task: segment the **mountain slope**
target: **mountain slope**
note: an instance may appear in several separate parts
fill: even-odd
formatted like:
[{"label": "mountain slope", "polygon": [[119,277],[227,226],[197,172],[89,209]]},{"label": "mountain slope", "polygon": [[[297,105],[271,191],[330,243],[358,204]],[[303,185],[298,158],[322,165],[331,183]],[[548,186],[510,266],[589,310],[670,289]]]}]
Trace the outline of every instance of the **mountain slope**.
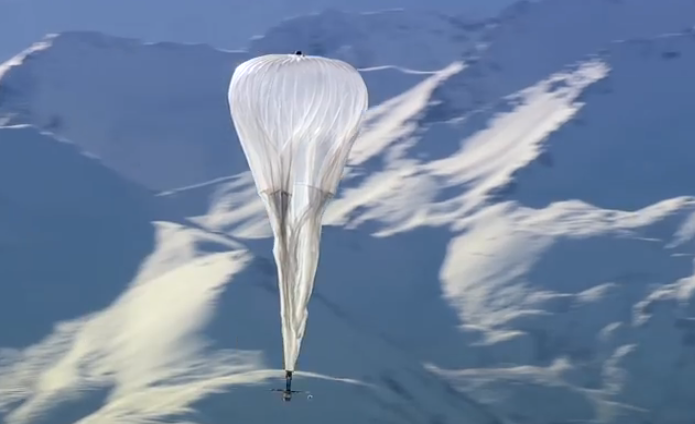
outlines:
[{"label": "mountain slope", "polygon": [[[695,46],[691,31],[674,34],[691,15],[690,3],[668,2],[657,11],[643,1],[570,3],[550,0],[513,8],[484,32],[488,46],[435,72],[413,72],[393,66],[363,71],[379,101],[370,108],[365,128],[352,153],[340,191],[327,211],[319,271],[296,386],[314,392],[312,404],[299,398],[288,408],[266,390],[277,385],[281,356],[275,275],[267,219],[247,171],[206,183],[163,192],[156,198],[178,222],[154,222],[155,245],[117,295],[91,315],[73,314],[47,339],[27,338],[29,348],[4,356],[0,391],[12,400],[0,406],[7,422],[115,422],[213,423],[231,419],[242,421],[298,420],[309,422],[333,421],[535,423],[581,422],[682,424],[693,420],[693,278],[695,196],[690,183],[695,153],[685,141],[694,129],[687,120]],[[651,11],[662,18],[637,27],[637,12]],[[627,30],[615,23],[633,15]],[[551,30],[566,19],[567,32]],[[623,14],[607,12],[610,7],[625,7]],[[579,37],[591,28],[598,36]],[[607,19],[591,21],[591,12]],[[630,35],[642,41],[619,41]]]},{"label": "mountain slope", "polygon": [[135,0],[123,0],[116,4],[106,3],[97,5],[89,0],[60,0],[56,1],[34,0],[19,1],[3,0],[0,18],[0,62],[5,61],[34,41],[43,37],[46,33],[87,30],[104,32],[115,36],[140,38],[150,41],[167,41],[181,43],[204,43],[220,48],[231,49],[241,48],[251,36],[262,34],[279,21],[285,18],[337,7],[348,12],[360,12],[398,8],[403,8],[480,17],[493,15],[514,0],[469,0],[465,2],[450,0],[431,0],[426,3],[416,0],[382,0],[375,4],[369,0],[357,0],[349,3],[333,0],[298,0],[290,3],[280,0],[267,0],[263,3],[250,3],[238,0],[202,0],[194,5],[184,1],[152,0],[145,3]]},{"label": "mountain slope", "polygon": [[[144,45],[134,40],[115,38],[94,33],[74,32],[48,38],[2,67],[0,82],[0,123],[32,124],[73,140],[128,177],[153,189],[170,190],[241,172],[246,167],[229,120],[224,94],[233,66],[249,56],[242,52],[223,52],[201,46],[187,46],[165,43]],[[428,75],[406,69],[437,70],[456,60],[466,60],[467,68],[441,88],[437,100],[441,105],[433,111],[441,120],[474,110],[514,93],[618,39],[654,36],[692,26],[692,4],[684,0],[673,0],[657,5],[646,0],[632,0],[616,4],[599,0],[580,4],[572,0],[548,0],[511,6],[500,18],[477,23],[430,13],[395,11],[352,15],[334,11],[288,20],[271,29],[265,36],[251,41],[249,48],[252,54],[291,51],[299,48],[345,59],[360,67],[392,65],[363,72],[372,92],[372,105],[376,105],[417,84]],[[644,23],[642,16],[655,17]]]},{"label": "mountain slope", "polygon": [[[225,53],[202,46],[182,46],[171,44],[146,45],[134,40],[118,39],[95,33],[68,33],[49,38],[13,61],[6,68],[0,79],[0,109],[11,123],[32,124],[69,138],[100,158],[108,165],[134,180],[154,188],[180,186],[233,173],[242,165],[240,150],[234,142],[234,134],[226,107],[226,88],[234,66],[248,57],[243,53]],[[168,150],[165,159],[162,154],[163,149]]]},{"label": "mountain slope", "polygon": [[[457,306],[462,320],[487,329],[485,346],[510,345],[516,356],[489,361],[493,371],[471,370],[444,373],[459,388],[508,416],[531,422],[550,422],[569,419],[627,423],[642,420],[664,423],[681,423],[693,419],[690,405],[695,395],[687,383],[695,368],[688,324],[693,316],[693,240],[692,236],[693,192],[690,165],[695,154],[682,137],[695,131],[685,117],[691,95],[684,86],[695,50],[690,33],[650,40],[618,43],[605,54],[589,61],[606,69],[576,100],[575,109],[543,135],[538,121],[531,121],[527,129],[498,126],[514,122],[502,112],[495,126],[501,130],[486,140],[488,150],[500,140],[538,140],[535,156],[519,157],[517,168],[498,187],[486,192],[485,208],[464,223],[465,232],[450,243],[447,261],[442,269],[446,296]],[[572,79],[549,85],[546,90],[559,96],[572,88]],[[510,116],[534,105],[530,95],[518,99],[521,105]],[[471,154],[486,148],[481,146],[465,149]],[[495,396],[475,395],[488,392]]]},{"label": "mountain slope", "polygon": [[344,60],[359,68],[389,65],[394,65],[424,71],[434,71],[442,68],[458,57],[475,48],[483,32],[484,24],[470,22],[439,13],[425,13],[415,10],[397,10],[372,13],[351,14],[334,10],[329,10],[318,14],[301,16],[287,20],[269,29],[263,36],[250,40],[249,51],[256,55],[301,50],[311,54],[334,57]]},{"label": "mountain slope", "polygon": [[[692,149],[689,143],[692,128],[689,112],[695,105],[695,88],[686,83],[695,64],[695,37],[689,33],[665,36],[652,40],[640,40],[618,43],[601,56],[610,69],[608,76],[587,90],[578,100],[585,105],[569,125],[556,131],[544,144],[544,159],[550,166],[540,166],[536,163],[520,169],[507,190],[520,203],[534,207],[541,207],[553,202],[574,199],[608,209],[634,210],[648,206],[663,200],[684,196],[695,196]],[[592,174],[586,174],[586,169],[593,169]]]},{"label": "mountain slope", "polygon": [[144,190],[124,182],[114,173],[103,170],[94,160],[83,155],[71,144],[58,141],[29,127],[0,128],[0,237],[2,280],[0,300],[0,320],[19,325],[3,325],[0,338],[3,346],[26,346],[59,321],[87,313],[103,305],[122,288],[123,281],[135,272],[139,258],[148,253],[154,242],[150,221],[153,209]]},{"label": "mountain slope", "polygon": [[[176,419],[210,422],[229,415],[249,420],[286,417],[288,411],[267,389],[277,384],[279,357],[277,294],[268,260],[252,254],[245,245],[189,225],[158,221],[158,213],[148,192],[126,181],[72,145],[26,125],[0,128],[0,197],[3,206],[0,218],[1,319],[7,324],[0,333],[0,420],[9,424],[69,422],[108,423],[168,422]],[[319,402],[294,408],[295,418],[315,421],[332,414],[337,422],[368,421],[401,422],[403,416],[453,421],[462,415],[474,423],[488,423],[495,415],[463,395],[457,394],[421,366],[408,354],[377,335],[363,330],[332,304],[319,300],[312,309],[314,320],[307,371],[298,373],[296,384],[310,386]],[[200,411],[191,415],[191,406]],[[359,348],[359,358],[351,353]]]},{"label": "mountain slope", "polygon": [[609,47],[611,43],[626,40],[649,39],[671,33],[679,33],[692,28],[695,22],[692,17],[695,13],[695,3],[688,0],[668,0],[660,3],[647,0],[624,0],[618,1],[590,0],[585,2],[572,0],[542,0],[537,2],[520,2],[510,7],[496,19],[490,29],[485,35],[485,49],[469,60],[469,67],[440,90],[439,99],[451,108],[455,108],[452,117],[461,112],[469,112],[486,106],[527,87],[582,60],[588,55],[595,54]]},{"label": "mountain slope", "polygon": [[[687,384],[694,370],[688,323],[692,317],[693,239],[687,230],[692,226],[693,198],[666,201],[637,212],[617,212],[598,210],[584,204],[560,203],[540,211],[497,208],[487,212],[486,220],[478,219],[469,233],[452,242],[449,248],[450,258],[443,268],[447,296],[459,306],[459,317],[488,329],[482,346],[511,345],[504,357],[487,356],[489,370],[441,371],[453,384],[506,416],[519,416],[530,422],[551,422],[564,419],[625,423],[643,420],[664,423],[677,423],[691,421],[693,392]],[[552,396],[559,399],[540,409],[535,406]]]},{"label": "mountain slope", "polygon": [[[95,33],[67,33],[47,38],[0,68],[0,124],[30,124],[50,131],[72,140],[100,158],[106,164],[131,179],[152,189],[167,190],[200,183],[246,170],[247,166],[230,119],[226,93],[232,71],[236,65],[249,57],[248,53],[219,51],[203,46],[190,46],[170,44],[144,44],[135,40],[115,38]],[[372,89],[371,103],[376,105],[421,81],[430,74],[393,67],[377,67],[364,70],[365,79]]]},{"label": "mountain slope", "polygon": [[[432,371],[500,415],[515,422],[549,423],[573,420],[628,424],[643,420],[662,423],[681,423],[693,418],[689,405],[694,397],[687,384],[693,372],[691,333],[693,261],[693,195],[689,177],[692,149],[680,138],[695,131],[685,118],[692,93],[679,87],[687,80],[695,47],[690,32],[641,42],[622,42],[487,107],[450,121],[438,121],[440,89],[468,69],[457,65],[436,74],[399,98],[371,111],[365,133],[357,143],[341,193],[327,211],[327,223],[355,229],[355,236],[330,227],[326,230],[316,293],[432,367]],[[206,224],[249,237],[267,235],[262,208],[254,198],[251,181],[240,178],[231,183],[222,183]],[[647,166],[654,171],[650,178],[622,178]],[[374,235],[366,244],[357,241],[363,232]]]},{"label": "mountain slope", "polygon": [[[695,129],[687,118],[692,96],[685,85],[695,56],[691,32],[648,40],[618,43],[600,57],[609,73],[580,95],[577,114],[543,140],[539,157],[518,168],[494,193],[495,204],[470,221],[468,231],[450,244],[450,259],[443,269],[449,298],[460,305],[461,316],[517,341],[519,357],[509,362],[531,366],[527,368],[502,367],[490,373],[470,370],[447,374],[458,387],[472,394],[487,391],[506,393],[502,399],[479,400],[537,423],[567,418],[627,423],[642,420],[664,423],[681,423],[694,419],[690,406],[695,396],[688,383],[695,370],[691,322],[695,312],[692,223],[695,201],[691,166],[695,153],[686,140]],[[567,411],[568,400],[558,400],[559,409],[535,409],[533,400],[561,394],[583,399],[585,410]],[[519,390],[504,388],[513,380]]]}]

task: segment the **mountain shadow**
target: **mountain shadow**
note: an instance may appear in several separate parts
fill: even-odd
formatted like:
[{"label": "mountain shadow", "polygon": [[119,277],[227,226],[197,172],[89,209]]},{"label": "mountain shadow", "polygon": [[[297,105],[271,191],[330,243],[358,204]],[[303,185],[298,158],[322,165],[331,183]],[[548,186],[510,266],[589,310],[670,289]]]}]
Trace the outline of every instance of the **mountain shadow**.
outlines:
[{"label": "mountain shadow", "polygon": [[137,186],[127,182],[92,158],[83,154],[70,143],[59,141],[30,127],[0,128],[0,322],[6,323],[0,327],[0,347],[22,348],[37,342],[49,334],[57,323],[82,316],[105,307],[117,297],[131,281],[141,262],[154,248],[154,231],[148,193]]}]

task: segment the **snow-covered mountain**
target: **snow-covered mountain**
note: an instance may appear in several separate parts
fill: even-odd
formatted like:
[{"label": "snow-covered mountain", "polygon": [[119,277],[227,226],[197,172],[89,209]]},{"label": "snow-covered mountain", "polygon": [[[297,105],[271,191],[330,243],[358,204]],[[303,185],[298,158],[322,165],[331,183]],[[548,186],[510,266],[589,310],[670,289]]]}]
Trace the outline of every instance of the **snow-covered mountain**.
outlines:
[{"label": "snow-covered mountain", "polygon": [[244,164],[240,148],[229,140],[235,136],[226,107],[226,88],[235,65],[248,57],[245,53],[226,53],[204,46],[186,46],[171,44],[144,45],[135,40],[113,38],[95,33],[69,33],[50,37],[8,63],[2,73],[0,107],[7,123],[31,124],[70,139],[101,158],[108,165],[134,180],[159,189],[185,185],[238,172]]},{"label": "snow-covered mountain", "polygon": [[[0,418],[6,423],[215,423],[221,420],[335,422],[685,424],[695,420],[695,323],[695,167],[695,146],[691,146],[695,58],[693,2],[548,0],[519,4],[492,20],[459,27],[440,17],[422,16],[422,38],[403,37],[403,44],[420,43],[430,55],[410,58],[407,46],[381,44],[404,21],[419,19],[408,13],[364,17],[331,12],[284,22],[244,52],[223,52],[199,46],[151,45],[88,33],[67,33],[45,41],[3,68],[0,78],[0,113],[7,123],[33,125],[0,128],[0,244],[5,259],[0,259],[0,296],[6,325],[0,333]],[[277,293],[268,224],[233,133],[225,103],[226,83],[235,63],[259,52],[286,51],[293,36],[303,49],[319,34],[323,53],[363,63],[372,101],[366,126],[353,151],[340,192],[327,212],[317,283],[296,386],[314,392],[314,400],[283,404],[266,390],[278,384],[281,355]],[[103,163],[38,128],[51,131],[99,157]],[[377,18],[384,33],[364,32],[368,20]],[[463,27],[472,38],[446,44]],[[167,189],[155,195],[142,186]],[[115,128],[126,135],[110,139]]]},{"label": "snow-covered mountain", "polygon": [[136,186],[124,183],[118,175],[103,168],[95,159],[86,156],[70,143],[59,141],[30,127],[0,128],[0,234],[2,281],[0,288],[0,338],[3,347],[27,347],[44,337],[58,322],[91,312],[93,308],[106,306],[113,296],[121,290],[154,242],[150,221],[155,210],[150,194]]},{"label": "snow-covered mountain", "polygon": [[309,54],[335,57],[348,62],[359,68],[389,65],[394,65],[417,70],[439,70],[468,51],[478,49],[486,22],[472,21],[438,13],[427,13],[409,10],[397,10],[372,13],[347,13],[335,10],[329,10],[324,12],[286,20],[273,27],[265,35],[250,40],[249,49],[254,55],[301,50]]},{"label": "snow-covered mountain", "polygon": [[282,19],[316,12],[335,7],[354,13],[378,10],[399,9],[418,10],[426,13],[430,11],[479,18],[495,14],[515,0],[429,0],[425,2],[418,0],[355,0],[348,2],[340,0],[265,0],[261,2],[249,2],[245,0],[198,0],[194,2],[182,0],[126,0],[99,2],[88,0],[0,0],[0,62],[6,60],[47,33],[74,31],[101,31],[118,36],[139,38],[149,41],[168,41],[184,43],[205,43],[222,49],[241,48],[249,37],[262,34]]},{"label": "snow-covered mountain", "polygon": [[[2,286],[0,316],[5,324],[0,333],[0,416],[5,423],[106,422],[212,422],[220,417],[241,417],[250,422],[282,419],[288,410],[266,391],[275,375],[269,368],[279,357],[277,294],[267,259],[252,256],[249,247],[196,226],[159,221],[151,196],[68,144],[27,126],[0,128],[2,222]],[[336,413],[335,422],[372,421],[399,422],[405,416],[426,420],[470,417],[476,422],[489,422],[495,415],[426,370],[411,355],[377,334],[366,332],[341,313],[339,307],[319,298],[311,313],[318,322],[307,363],[314,362],[309,372],[300,374],[297,383],[313,387],[320,400],[312,404],[299,403],[293,412],[295,418],[315,422]]]},{"label": "snow-covered mountain", "polygon": [[[226,95],[231,73],[236,65],[250,57],[248,52],[224,52],[205,46],[188,46],[169,43],[144,44],[136,40],[115,38],[96,33],[76,32],[50,36],[0,67],[0,124],[30,124],[72,140],[98,156],[107,164],[133,180],[154,189],[174,189],[242,172],[247,166],[230,120]],[[416,84],[433,73],[426,70],[410,70],[399,66],[374,63],[363,71],[365,79],[372,90],[371,102],[376,105]],[[349,44],[358,41],[346,36],[345,43]],[[400,57],[406,58],[411,53],[403,51]],[[436,59],[441,63],[445,54]]]}]

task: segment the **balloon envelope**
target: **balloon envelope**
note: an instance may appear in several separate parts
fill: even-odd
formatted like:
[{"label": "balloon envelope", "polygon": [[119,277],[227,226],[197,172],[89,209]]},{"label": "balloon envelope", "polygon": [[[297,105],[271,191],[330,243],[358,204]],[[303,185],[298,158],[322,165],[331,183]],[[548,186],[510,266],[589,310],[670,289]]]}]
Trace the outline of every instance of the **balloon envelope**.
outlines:
[{"label": "balloon envelope", "polygon": [[289,55],[268,55],[255,58],[239,65],[233,74],[228,93],[231,116],[259,193],[264,202],[275,238],[274,253],[278,271],[285,369],[293,371],[297,360],[308,317],[307,307],[313,288],[319,253],[322,217],[327,203],[337,190],[349,152],[358,134],[368,102],[367,88],[359,73],[346,62],[321,57],[293,54]]}]

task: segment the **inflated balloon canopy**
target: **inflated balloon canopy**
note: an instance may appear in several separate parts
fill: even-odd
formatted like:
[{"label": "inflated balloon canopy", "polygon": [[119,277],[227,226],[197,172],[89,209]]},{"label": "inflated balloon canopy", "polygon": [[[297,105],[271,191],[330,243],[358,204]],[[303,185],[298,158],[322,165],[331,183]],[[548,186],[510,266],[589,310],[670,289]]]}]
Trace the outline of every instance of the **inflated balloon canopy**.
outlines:
[{"label": "inflated balloon canopy", "polygon": [[293,372],[298,357],[308,315],[307,308],[312,291],[318,262],[322,219],[327,202],[336,193],[349,152],[357,136],[368,105],[368,93],[364,80],[355,68],[342,61],[316,56],[306,56],[299,50],[292,54],[259,56],[239,65],[234,72],[228,94],[232,119],[259,193],[264,202],[275,238],[274,253],[278,271],[285,369]]}]

